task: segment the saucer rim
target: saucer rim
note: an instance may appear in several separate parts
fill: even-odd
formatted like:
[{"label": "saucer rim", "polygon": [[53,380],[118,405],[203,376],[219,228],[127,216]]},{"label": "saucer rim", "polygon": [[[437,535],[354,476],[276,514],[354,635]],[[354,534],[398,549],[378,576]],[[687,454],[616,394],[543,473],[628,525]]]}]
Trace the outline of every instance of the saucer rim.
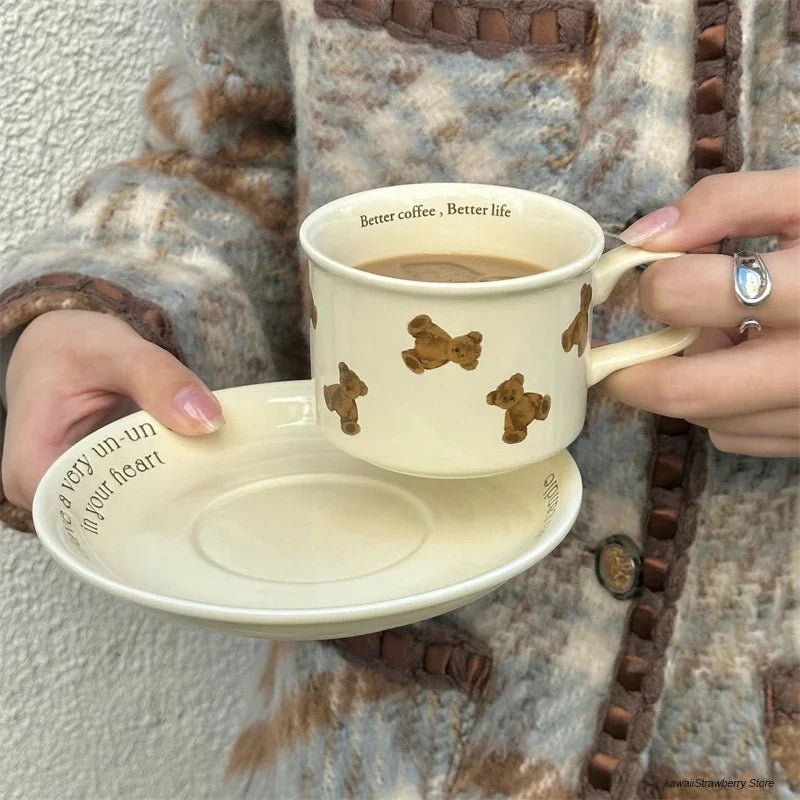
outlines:
[{"label": "saucer rim", "polygon": [[[583,492],[583,483],[577,464],[566,448],[542,461],[560,458],[564,460],[564,468],[576,485],[562,511],[553,518],[551,530],[542,534],[535,545],[514,559],[492,569],[445,586],[402,597],[365,603],[323,608],[271,609],[231,606],[176,597],[138,588],[106,576],[84,564],[62,543],[53,526],[46,522],[45,496],[56,475],[73,461],[76,454],[85,449],[86,436],[69,448],[49,467],[37,487],[32,506],[32,514],[37,537],[52,558],[77,578],[121,599],[155,610],[184,617],[214,621],[278,627],[305,624],[357,621],[412,612],[453,601],[460,597],[479,596],[506,582],[547,556],[570,533],[581,507]],[[215,391],[215,395],[223,405],[230,396],[257,391],[267,398],[284,395],[303,397],[313,402],[314,392],[313,379],[244,385]],[[123,423],[158,422],[148,412],[141,410],[110,423],[88,435],[94,437]]]}]

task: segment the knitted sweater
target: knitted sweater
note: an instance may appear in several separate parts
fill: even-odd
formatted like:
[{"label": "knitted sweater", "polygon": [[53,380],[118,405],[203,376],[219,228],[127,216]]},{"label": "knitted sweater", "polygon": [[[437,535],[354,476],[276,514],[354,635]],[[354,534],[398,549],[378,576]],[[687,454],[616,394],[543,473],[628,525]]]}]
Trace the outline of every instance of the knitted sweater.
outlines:
[{"label": "knitted sweater", "polygon": [[[0,333],[8,342],[33,316],[57,308],[85,308],[121,316],[144,336],[174,353],[213,387],[303,377],[307,372],[303,263],[296,241],[297,224],[308,212],[341,195],[377,186],[424,181],[467,181],[512,185],[548,193],[585,207],[612,234],[654,207],[669,203],[707,173],[788,166],[800,155],[800,15],[794,0],[175,0],[165,11],[175,38],[171,63],[153,78],[145,97],[144,154],[91,175],[75,195],[73,215],[5,263],[0,274]],[[221,765],[219,795],[241,798],[489,798],[800,797],[800,543],[797,520],[798,463],[719,454],[688,424],[624,408],[593,389],[584,432],[571,448],[586,482],[583,508],[573,531],[549,558],[481,600],[433,621],[334,643],[265,644],[267,664],[249,719]],[[615,533],[629,536],[645,557],[644,587],[638,596],[618,601],[597,581],[592,558],[598,544]],[[595,316],[596,335],[612,340],[645,332],[632,274]],[[680,788],[673,780],[745,780],[745,789]],[[2,518],[29,529],[30,516],[3,501]]]}]

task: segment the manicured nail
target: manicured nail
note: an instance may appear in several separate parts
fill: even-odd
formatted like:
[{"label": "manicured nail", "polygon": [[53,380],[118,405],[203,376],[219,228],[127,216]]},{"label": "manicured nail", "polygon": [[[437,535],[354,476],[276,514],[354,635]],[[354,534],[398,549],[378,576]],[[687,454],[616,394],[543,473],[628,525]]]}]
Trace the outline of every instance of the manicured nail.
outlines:
[{"label": "manicured nail", "polygon": [[674,226],[680,216],[677,208],[673,206],[666,206],[651,212],[635,222],[618,235],[627,245],[637,246]]},{"label": "manicured nail", "polygon": [[210,432],[220,429],[225,423],[221,408],[215,397],[209,392],[198,386],[190,385],[179,390],[174,399],[175,404],[184,415]]}]

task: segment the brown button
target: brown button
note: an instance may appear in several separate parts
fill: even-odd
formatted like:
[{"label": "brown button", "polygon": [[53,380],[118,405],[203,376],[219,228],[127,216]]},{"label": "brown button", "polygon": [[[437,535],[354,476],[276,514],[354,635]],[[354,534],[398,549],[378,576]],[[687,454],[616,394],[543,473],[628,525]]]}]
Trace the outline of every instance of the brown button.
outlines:
[{"label": "brown button", "polygon": [[505,15],[503,11],[498,9],[481,9],[478,20],[478,38],[483,41],[495,42],[505,44],[510,43],[510,29]]},{"label": "brown button", "polygon": [[533,13],[531,18],[530,37],[532,43],[539,44],[557,44],[559,40],[557,15],[557,11],[541,11]]},{"label": "brown button", "polygon": [[641,591],[642,568],[642,558],[638,547],[632,540],[625,536],[614,535],[600,542],[595,551],[595,572],[599,582],[605,588],[616,598],[622,600],[631,598]]},{"label": "brown button", "polygon": [[707,28],[701,32],[698,38],[696,52],[696,61],[707,61],[719,58],[723,55],[725,42],[726,28],[725,24],[721,24]]}]

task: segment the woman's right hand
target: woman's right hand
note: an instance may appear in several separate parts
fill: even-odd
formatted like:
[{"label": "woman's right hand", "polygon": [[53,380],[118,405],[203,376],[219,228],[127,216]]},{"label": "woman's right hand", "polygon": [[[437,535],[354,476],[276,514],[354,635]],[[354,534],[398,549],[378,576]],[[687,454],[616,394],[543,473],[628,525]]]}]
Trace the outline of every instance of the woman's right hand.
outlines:
[{"label": "woman's right hand", "polygon": [[218,429],[225,423],[219,403],[198,377],[166,351],[142,338],[126,323],[114,317],[91,311],[61,310],[46,313],[34,319],[22,332],[11,356],[6,378],[7,416],[2,462],[3,491],[10,502],[30,509],[36,487],[47,468],[67,448],[92,431],[140,406],[173,431],[188,435],[201,435]]},{"label": "woman's right hand", "polygon": [[[668,325],[702,328],[700,338],[680,357],[667,357],[621,370],[605,379],[605,388],[615,399],[651,412],[681,418],[708,429],[711,442],[721,451],[761,457],[797,457],[800,453],[800,205],[800,166],[776,170],[732,173],[706,176],[672,205],[652,212],[619,235],[625,242],[654,251],[692,250],[721,240],[778,235],[781,249],[763,254],[765,265],[771,274],[772,293],[768,301],[752,310],[737,300],[733,285],[734,261],[730,256],[714,254],[689,254],[651,264],[643,274],[638,287],[641,305],[646,314]],[[747,317],[756,317],[764,328],[743,342],[737,327]]]}]

